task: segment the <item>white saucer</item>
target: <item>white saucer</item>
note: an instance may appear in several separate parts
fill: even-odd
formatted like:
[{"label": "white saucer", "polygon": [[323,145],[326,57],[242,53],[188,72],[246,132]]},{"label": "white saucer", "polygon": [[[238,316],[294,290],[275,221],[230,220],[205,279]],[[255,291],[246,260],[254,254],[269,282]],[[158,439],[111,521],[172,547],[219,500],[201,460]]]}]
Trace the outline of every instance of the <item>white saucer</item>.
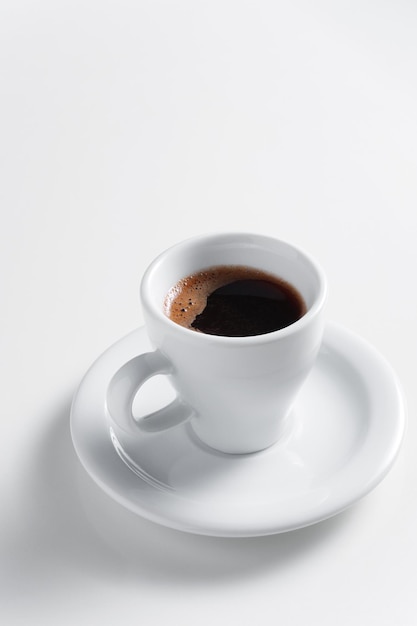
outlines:
[{"label": "white saucer", "polygon": [[[403,398],[395,375],[388,364],[369,344],[340,326],[329,324],[326,329],[322,348],[318,360],[297,401],[289,430],[277,444],[262,452],[246,455],[228,455],[214,451],[198,441],[186,422],[160,433],[139,432],[136,440],[118,442],[106,417],[105,394],[109,380],[119,367],[134,356],[151,349],[145,330],[136,330],[109,348],[92,366],[83,379],[74,399],[71,416],[71,429],[75,449],[86,470],[104,491],[117,501],[141,516],[167,526],[189,532],[219,536],[257,536],[292,530],[318,522],[337,514],[372,490],[384,477],[392,465],[399,450],[405,429],[405,412]],[[146,385],[141,391],[141,403],[145,402],[144,413],[155,408],[155,397],[164,404],[171,392],[167,378],[157,376],[150,382],[146,398]]]}]

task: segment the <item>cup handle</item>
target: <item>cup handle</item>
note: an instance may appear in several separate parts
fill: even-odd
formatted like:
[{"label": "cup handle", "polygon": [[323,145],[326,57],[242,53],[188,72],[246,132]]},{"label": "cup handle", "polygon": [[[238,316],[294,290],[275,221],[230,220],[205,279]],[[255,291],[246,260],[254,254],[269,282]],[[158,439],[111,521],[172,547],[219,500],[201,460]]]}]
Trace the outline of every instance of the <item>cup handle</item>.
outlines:
[{"label": "cup handle", "polygon": [[108,413],[115,424],[128,433],[137,435],[138,431],[155,432],[162,431],[188,420],[195,414],[194,410],[178,396],[165,407],[137,420],[133,417],[132,407],[134,399],[143,384],[150,378],[158,374],[168,375],[173,371],[173,367],[169,360],[158,350],[142,354],[133,358],[122,366],[111,379],[107,389],[106,406]]}]

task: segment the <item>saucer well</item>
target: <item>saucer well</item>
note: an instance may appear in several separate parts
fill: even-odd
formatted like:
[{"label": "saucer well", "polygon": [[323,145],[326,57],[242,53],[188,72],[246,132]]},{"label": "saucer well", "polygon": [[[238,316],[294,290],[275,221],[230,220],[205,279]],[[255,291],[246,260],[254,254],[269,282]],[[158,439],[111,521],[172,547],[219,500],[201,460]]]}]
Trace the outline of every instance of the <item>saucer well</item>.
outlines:
[{"label": "saucer well", "polygon": [[[76,392],[71,411],[71,431],[75,449],[85,469],[101,488],[119,503],[143,517],[166,526],[193,533],[217,536],[257,536],[289,531],[322,521],[342,511],[370,492],[386,475],[397,456],[405,430],[405,407],[400,387],[390,366],[372,346],[345,328],[332,323],[327,325],[318,359],[296,402],[287,431],[275,445],[261,452],[242,455],[227,455],[207,447],[198,440],[187,422],[159,432],[145,432],[138,429],[138,435],[120,441],[111,426],[105,408],[107,386],[114,373],[126,362],[138,354],[152,350],[144,328],[137,329],[110,347],[89,369]],[[139,391],[145,414],[157,401],[162,407],[173,397],[167,377],[157,376]]]}]

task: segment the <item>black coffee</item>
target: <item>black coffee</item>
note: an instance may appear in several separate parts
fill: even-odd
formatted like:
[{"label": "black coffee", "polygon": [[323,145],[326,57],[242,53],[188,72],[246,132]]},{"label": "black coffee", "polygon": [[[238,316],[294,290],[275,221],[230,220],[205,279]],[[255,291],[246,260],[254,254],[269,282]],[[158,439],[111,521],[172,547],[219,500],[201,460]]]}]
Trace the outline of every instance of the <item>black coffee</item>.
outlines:
[{"label": "black coffee", "polygon": [[167,294],[164,305],[165,314],[175,322],[187,328],[207,334],[234,337],[259,335],[275,331],[290,325],[302,317],[306,311],[306,306],[301,296],[295,288],[278,277],[253,268],[242,266],[220,266],[207,269],[180,280]]}]

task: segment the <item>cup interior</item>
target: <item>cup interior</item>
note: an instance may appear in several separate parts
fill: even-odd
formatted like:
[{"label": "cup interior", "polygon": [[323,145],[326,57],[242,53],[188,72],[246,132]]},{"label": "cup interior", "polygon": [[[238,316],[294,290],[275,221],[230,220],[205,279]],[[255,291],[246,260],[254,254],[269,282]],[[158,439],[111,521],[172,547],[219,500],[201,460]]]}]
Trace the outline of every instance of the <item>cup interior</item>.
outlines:
[{"label": "cup interior", "polygon": [[259,269],[279,277],[294,286],[304,299],[308,313],[314,308],[320,306],[325,297],[326,283],[323,272],[316,262],[306,253],[286,242],[261,235],[228,233],[219,235],[200,236],[177,244],[161,254],[149,267],[142,280],[141,293],[144,303],[158,316],[163,315],[163,303],[168,292],[179,280],[199,271],[215,266],[224,265],[243,265]]}]

